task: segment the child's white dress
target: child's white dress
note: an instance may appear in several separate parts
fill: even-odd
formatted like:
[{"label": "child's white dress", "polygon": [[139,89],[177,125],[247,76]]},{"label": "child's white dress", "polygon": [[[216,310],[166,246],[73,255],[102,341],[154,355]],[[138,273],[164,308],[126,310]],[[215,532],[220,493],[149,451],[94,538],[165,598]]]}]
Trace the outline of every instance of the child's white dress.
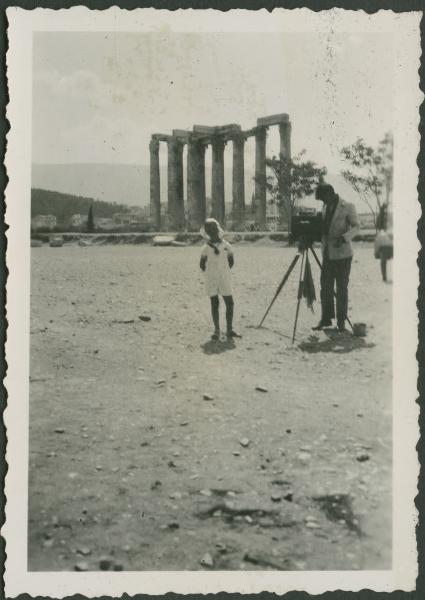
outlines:
[{"label": "child's white dress", "polygon": [[228,256],[233,254],[231,246],[228,242],[223,240],[214,246],[219,250],[219,254],[215,253],[214,248],[207,244],[203,245],[201,257],[206,258],[205,282],[206,292],[209,297],[218,295],[227,296],[232,295],[231,274],[228,260]]}]

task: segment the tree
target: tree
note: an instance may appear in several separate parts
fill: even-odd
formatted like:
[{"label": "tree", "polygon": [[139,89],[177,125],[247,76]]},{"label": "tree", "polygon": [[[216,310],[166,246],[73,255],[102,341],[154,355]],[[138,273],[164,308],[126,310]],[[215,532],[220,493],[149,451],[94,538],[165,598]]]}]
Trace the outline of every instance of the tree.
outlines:
[{"label": "tree", "polygon": [[350,168],[340,172],[344,178],[353,188],[372,213],[376,228],[377,217],[383,203],[389,201],[389,197],[392,190],[393,174],[393,136],[389,131],[379,143],[377,149],[367,145],[362,138],[358,138],[351,146],[347,146],[341,149],[341,154],[344,160],[350,164]]},{"label": "tree", "polygon": [[87,226],[87,231],[88,233],[92,233],[94,230],[95,229],[94,224],[93,209],[92,205],[90,205],[88,213]]},{"label": "tree", "polygon": [[[295,208],[300,200],[306,196],[311,195],[319,183],[323,181],[327,171],[325,167],[319,167],[315,162],[308,160],[303,160],[306,151],[302,150],[299,154],[294,157],[289,159],[281,155],[266,159],[266,165],[273,174],[266,176],[266,187],[271,197],[270,202],[278,206],[279,210],[281,225],[286,215],[288,226],[288,232],[290,232],[291,219]],[[285,194],[283,190],[288,190],[289,193]]]}]

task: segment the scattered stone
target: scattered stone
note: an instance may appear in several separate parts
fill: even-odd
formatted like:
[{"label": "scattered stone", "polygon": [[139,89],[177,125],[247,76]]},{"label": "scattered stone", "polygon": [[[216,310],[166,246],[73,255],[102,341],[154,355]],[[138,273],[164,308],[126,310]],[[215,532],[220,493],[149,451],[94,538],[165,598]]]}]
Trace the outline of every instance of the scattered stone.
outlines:
[{"label": "scattered stone", "polygon": [[74,570],[80,572],[84,572],[89,570],[89,566],[87,562],[83,561],[76,563],[74,567]]},{"label": "scattered stone", "polygon": [[286,433],[289,434],[293,433],[292,432],[292,430],[290,429],[286,429]]},{"label": "scattered stone", "polygon": [[204,496],[209,497],[213,496],[212,495],[212,491],[209,489],[201,489],[199,493]]},{"label": "scattered stone", "polygon": [[174,521],[172,521],[166,525],[166,528],[170,530],[174,530],[179,529],[180,526],[178,522]]},{"label": "scattered stone", "polygon": [[113,320],[112,323],[117,324],[129,324],[134,323],[134,319],[130,318],[123,318],[125,319],[117,320]]},{"label": "scattered stone", "polygon": [[167,464],[168,466],[168,467],[172,468],[176,468],[177,465],[173,462],[175,461],[170,460],[170,462],[169,460]]},{"label": "scattered stone", "polygon": [[172,492],[169,496],[170,499],[180,499],[182,498],[182,494],[179,492]]},{"label": "scattered stone", "polygon": [[201,565],[208,568],[212,568],[214,566],[214,562],[212,557],[210,553],[206,553],[201,559],[200,562]]},{"label": "scattered stone", "polygon": [[159,488],[162,484],[163,483],[159,480],[156,480],[151,486],[151,490],[154,490]]},{"label": "scattered stone", "polygon": [[120,563],[116,563],[113,568],[114,571],[123,571],[124,569],[123,565]]},{"label": "scattered stone", "polygon": [[54,540],[51,538],[47,539],[46,538],[43,542],[43,547],[48,548],[52,547],[54,543]]},{"label": "scattered stone", "polygon": [[356,456],[356,460],[359,462],[364,462],[369,460],[370,458],[369,454],[365,453],[361,453]]},{"label": "scattered stone", "polygon": [[242,447],[248,447],[250,443],[250,440],[247,438],[242,438],[239,442]]},{"label": "scattered stone", "polygon": [[220,542],[219,542],[215,544],[215,545],[219,553],[223,554],[227,552],[227,548],[225,544]]},{"label": "scattered stone", "polygon": [[313,521],[307,521],[306,526],[307,528],[314,529],[320,529],[321,527],[317,522]]},{"label": "scattered stone", "polygon": [[311,458],[311,454],[308,452],[304,452],[306,451],[298,453],[297,458],[297,459],[301,464],[306,465],[310,462]]},{"label": "scattered stone", "polygon": [[139,315],[139,319],[142,321],[147,322],[151,321],[151,317],[146,315]]},{"label": "scattered stone", "polygon": [[240,456],[240,452],[238,451],[234,451],[233,454],[235,456]]},{"label": "scattered stone", "polygon": [[103,467],[99,465],[95,465],[97,466],[95,467],[97,471],[102,471],[103,469]]},{"label": "scattered stone", "polygon": [[203,396],[203,400],[208,401],[213,401],[214,399],[214,397],[208,394],[204,393]]},{"label": "scattered stone", "polygon": [[149,442],[145,441],[141,442],[140,445],[141,447],[145,447],[150,445]]},{"label": "scattered stone", "polygon": [[160,379],[154,382],[157,386],[163,385],[167,382],[166,381],[165,379]]},{"label": "scattered stone", "polygon": [[68,475],[69,478],[72,479],[76,479],[74,478],[78,477],[78,473],[72,472],[71,471]]},{"label": "scattered stone", "polygon": [[266,393],[268,392],[268,388],[265,387],[260,385],[257,385],[255,388],[256,390],[261,392]]},{"label": "scattered stone", "polygon": [[363,413],[357,413],[357,417],[361,418],[365,415]]},{"label": "scattered stone", "polygon": [[54,431],[55,433],[62,434],[66,431],[65,430],[64,428],[56,428]]},{"label": "scattered stone", "polygon": [[106,557],[101,557],[99,561],[99,566],[100,570],[106,571],[110,569],[112,565],[112,561],[110,558]]},{"label": "scattered stone", "polygon": [[271,496],[271,500],[274,502],[280,502],[282,500],[282,496],[281,493],[277,492],[274,492]]},{"label": "scattered stone", "polygon": [[87,556],[91,554],[91,549],[87,547],[81,547],[76,550],[77,553],[83,555],[83,556]]},{"label": "scattered stone", "polygon": [[244,556],[243,560],[252,564],[261,566],[270,567],[277,570],[286,570],[282,564],[277,564],[274,560],[270,560],[267,556],[259,553],[255,553],[257,554],[247,552]]},{"label": "scattered stone", "polygon": [[189,421],[184,421],[180,423],[180,426],[187,426],[189,423]]}]

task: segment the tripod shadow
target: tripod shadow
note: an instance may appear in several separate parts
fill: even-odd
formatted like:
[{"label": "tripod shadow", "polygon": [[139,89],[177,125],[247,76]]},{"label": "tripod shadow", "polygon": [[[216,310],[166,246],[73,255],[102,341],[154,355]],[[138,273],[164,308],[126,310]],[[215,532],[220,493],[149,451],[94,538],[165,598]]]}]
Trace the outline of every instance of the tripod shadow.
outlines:
[{"label": "tripod shadow", "polygon": [[222,340],[209,340],[201,345],[203,352],[208,355],[218,354],[235,349],[236,347],[235,343],[233,339],[226,339]]},{"label": "tripod shadow", "polygon": [[247,328],[251,328],[259,330],[263,330],[268,331],[277,335],[280,337],[290,340],[292,339],[292,336],[284,333],[275,329],[273,329],[264,325],[259,326],[257,325],[248,325]]},{"label": "tripod shadow", "polygon": [[[330,329],[321,331],[319,335],[317,334],[311,334],[307,339],[302,341],[298,346],[300,350],[310,353],[327,352],[331,352],[337,354],[341,354],[350,352],[356,350],[375,347],[375,343],[367,343],[364,338],[355,336],[348,332],[340,333],[335,330]],[[327,339],[323,339],[325,335]]]}]

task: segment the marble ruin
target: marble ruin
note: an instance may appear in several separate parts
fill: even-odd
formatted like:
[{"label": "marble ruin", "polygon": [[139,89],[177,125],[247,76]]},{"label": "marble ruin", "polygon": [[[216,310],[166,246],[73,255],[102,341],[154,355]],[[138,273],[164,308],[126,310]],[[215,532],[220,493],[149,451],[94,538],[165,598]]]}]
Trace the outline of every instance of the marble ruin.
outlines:
[{"label": "marble ruin", "polygon": [[[240,125],[234,124],[213,127],[197,125],[190,131],[175,129],[171,135],[152,134],[150,145],[150,215],[152,227],[158,232],[161,227],[160,175],[159,151],[160,143],[165,141],[168,151],[168,230],[173,231],[198,231],[206,217],[205,154],[208,144],[212,149],[212,166],[211,215],[222,224],[225,219],[224,162],[224,150],[227,143],[232,141],[233,159],[232,184],[232,200],[233,230],[244,230],[245,220],[244,146],[248,137],[255,136],[255,223],[260,230],[266,227],[266,141],[268,128],[275,125],[279,127],[280,137],[280,154],[287,158],[291,157],[291,125],[287,113],[257,119],[257,126],[242,132]],[[183,182],[183,148],[187,144],[187,207],[185,212]],[[280,191],[282,198],[289,198],[290,192],[289,187]]]}]

